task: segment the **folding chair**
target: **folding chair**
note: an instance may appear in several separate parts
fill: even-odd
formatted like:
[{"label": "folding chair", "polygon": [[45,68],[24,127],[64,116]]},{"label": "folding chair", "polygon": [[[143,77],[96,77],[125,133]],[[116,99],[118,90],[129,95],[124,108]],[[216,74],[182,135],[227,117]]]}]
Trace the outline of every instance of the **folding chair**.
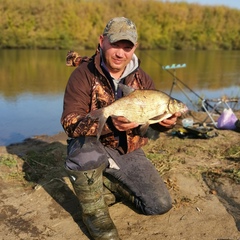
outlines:
[{"label": "folding chair", "polygon": [[[206,112],[208,116],[207,117],[203,122],[204,123],[206,122],[208,118],[210,118],[215,128],[217,128],[217,123],[214,119],[212,115],[214,112],[220,114],[221,116],[222,111],[225,109],[231,109],[231,108],[228,103],[233,102],[238,103],[239,101],[239,99],[237,98],[228,98],[224,96],[224,97],[216,99],[203,99],[202,102],[202,106],[205,111]],[[211,110],[208,109],[209,106],[211,106]],[[215,105],[212,105],[213,103]],[[212,104],[210,104],[211,102]]]}]

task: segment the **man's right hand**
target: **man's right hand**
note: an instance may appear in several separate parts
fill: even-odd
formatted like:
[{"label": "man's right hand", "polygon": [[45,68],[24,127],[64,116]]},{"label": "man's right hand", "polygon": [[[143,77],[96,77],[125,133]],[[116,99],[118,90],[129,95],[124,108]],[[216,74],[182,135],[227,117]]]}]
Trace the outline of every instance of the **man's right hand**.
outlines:
[{"label": "man's right hand", "polygon": [[130,129],[136,128],[136,127],[140,125],[137,123],[131,122],[126,118],[122,116],[120,116],[116,117],[112,116],[112,121],[115,127],[120,131],[126,131]]}]

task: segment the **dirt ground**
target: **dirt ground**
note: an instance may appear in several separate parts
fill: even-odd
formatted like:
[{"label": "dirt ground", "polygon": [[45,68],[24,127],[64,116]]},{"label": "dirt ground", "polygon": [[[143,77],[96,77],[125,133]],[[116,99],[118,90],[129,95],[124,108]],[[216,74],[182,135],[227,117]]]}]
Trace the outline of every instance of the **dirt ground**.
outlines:
[{"label": "dirt ground", "polygon": [[[122,240],[131,240],[135,239],[142,240],[227,240],[240,239],[240,135],[239,131],[214,129],[207,134],[197,134],[190,132],[184,133],[179,122],[174,129],[161,134],[159,138],[150,140],[144,151],[156,167],[167,185],[173,200],[173,208],[166,214],[155,216],[145,216],[135,211],[131,206],[124,202],[119,202],[109,208],[110,214],[117,228]],[[0,239],[6,240],[19,239],[26,240],[30,239],[77,240],[85,240],[90,239],[85,226],[81,220],[78,202],[72,190],[71,185],[62,168],[66,154],[66,136],[64,132],[53,136],[37,136],[15,144],[0,147]],[[199,113],[193,117],[198,122]]]}]

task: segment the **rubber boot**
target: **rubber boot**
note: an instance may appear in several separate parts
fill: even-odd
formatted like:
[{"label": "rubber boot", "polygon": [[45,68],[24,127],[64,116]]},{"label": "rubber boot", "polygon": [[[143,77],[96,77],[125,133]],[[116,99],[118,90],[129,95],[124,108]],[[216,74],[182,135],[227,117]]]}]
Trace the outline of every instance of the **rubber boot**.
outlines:
[{"label": "rubber boot", "polygon": [[119,201],[116,196],[116,195],[111,192],[107,187],[103,186],[103,196],[105,201],[108,206],[111,206],[117,203],[118,201],[119,203]]},{"label": "rubber boot", "polygon": [[69,176],[70,180],[72,184],[77,197],[78,197],[82,211],[82,219],[88,230],[90,234],[94,240],[120,240],[118,233],[114,224],[109,214],[108,207],[105,202],[103,195],[103,178],[102,173],[105,166],[103,163],[99,168],[91,170],[85,171],[76,171],[66,170]]},{"label": "rubber boot", "polygon": [[118,181],[118,180],[107,174],[105,174],[105,176],[103,178],[104,186],[108,189],[115,195],[116,199],[116,201],[119,201],[120,198],[122,198],[134,204],[135,200],[135,198],[131,191],[124,185]]}]

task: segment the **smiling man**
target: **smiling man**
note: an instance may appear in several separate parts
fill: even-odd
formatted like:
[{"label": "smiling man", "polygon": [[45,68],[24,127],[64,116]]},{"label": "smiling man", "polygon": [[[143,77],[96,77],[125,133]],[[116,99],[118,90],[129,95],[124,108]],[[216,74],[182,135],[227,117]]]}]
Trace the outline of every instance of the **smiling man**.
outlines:
[{"label": "smiling man", "polygon": [[[110,217],[107,204],[113,204],[116,197],[122,197],[132,203],[138,210],[147,215],[162,214],[170,210],[172,205],[170,196],[164,183],[156,169],[146,157],[141,147],[145,145],[148,139],[139,133],[139,125],[121,116],[108,118],[98,142],[97,138],[98,120],[91,119],[88,114],[96,110],[107,106],[124,95],[117,84],[122,83],[137,89],[154,89],[153,81],[140,67],[140,61],[135,54],[138,36],[136,26],[131,20],[124,17],[116,17],[109,21],[100,37],[97,51],[90,59],[86,58],[72,73],[67,84],[64,97],[64,104],[61,122],[63,127],[69,138],[65,167],[79,201],[82,211],[82,218],[93,239],[100,240],[118,240],[119,236],[116,228]],[[173,127],[181,113],[176,113],[170,118],[154,125],[160,131]],[[105,194],[106,190],[111,193],[109,202],[109,194]]]}]

